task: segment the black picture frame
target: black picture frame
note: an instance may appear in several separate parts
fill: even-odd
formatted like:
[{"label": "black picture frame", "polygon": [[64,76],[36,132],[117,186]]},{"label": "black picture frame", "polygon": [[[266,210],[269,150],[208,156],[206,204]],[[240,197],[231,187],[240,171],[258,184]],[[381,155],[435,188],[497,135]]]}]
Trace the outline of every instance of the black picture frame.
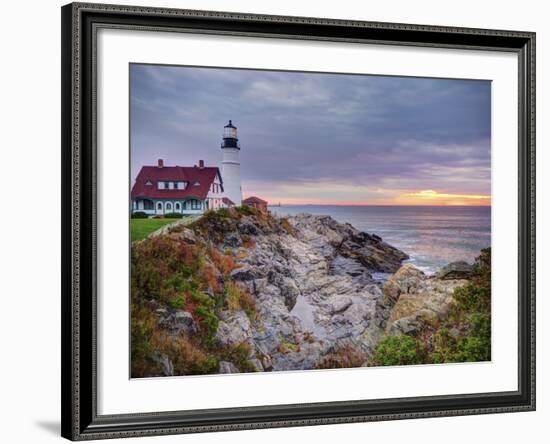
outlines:
[{"label": "black picture frame", "polygon": [[[77,440],[324,424],[508,412],[535,410],[535,32],[525,32],[295,17],[274,16],[80,3],[73,3],[62,7],[62,80],[62,332],[62,437]],[[97,414],[96,366],[96,217],[95,56],[96,30],[101,27],[206,33],[348,42],[514,52],[517,56],[519,67],[519,130],[518,147],[519,169],[519,230],[518,234],[519,256],[518,390],[509,392],[318,403],[101,416]]]}]

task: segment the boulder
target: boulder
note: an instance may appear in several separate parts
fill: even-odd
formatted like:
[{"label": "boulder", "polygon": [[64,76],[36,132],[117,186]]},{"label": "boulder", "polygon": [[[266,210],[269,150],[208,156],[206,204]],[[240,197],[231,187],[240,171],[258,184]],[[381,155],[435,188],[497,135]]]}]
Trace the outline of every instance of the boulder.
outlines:
[{"label": "boulder", "polygon": [[182,310],[170,310],[163,308],[159,308],[155,312],[159,317],[159,325],[168,331],[172,335],[178,335],[182,333],[189,335],[195,334],[198,330],[197,325],[192,316],[189,312]]},{"label": "boulder", "polygon": [[259,359],[255,358],[248,361],[247,362],[254,368],[256,372],[263,372],[264,370],[264,368],[261,361]]},{"label": "boulder", "polygon": [[151,354],[151,359],[161,367],[163,376],[174,376],[174,367],[172,361],[165,355],[156,351]]},{"label": "boulder", "polygon": [[434,277],[428,277],[423,273],[410,264],[406,264],[385,283],[384,288],[385,302],[389,302],[390,314],[385,331],[391,334],[417,334],[427,326],[434,326],[442,320],[446,318],[450,309],[453,299],[454,290],[469,281],[461,279],[445,280]]},{"label": "boulder", "polygon": [[424,322],[420,319],[415,316],[411,316],[407,317],[403,317],[392,323],[388,329],[388,333],[394,335],[399,335],[403,334],[410,335],[414,335],[418,333],[422,330],[424,326]]},{"label": "boulder", "polygon": [[215,337],[218,344],[222,346],[234,346],[246,342],[251,338],[252,334],[250,321],[246,314],[242,309],[237,311],[225,311],[220,314],[220,319]]},{"label": "boulder", "polygon": [[414,267],[412,264],[405,264],[393,275],[385,282],[383,287],[384,299],[387,304],[391,306],[397,302],[401,294],[414,293],[419,286],[425,279],[426,277],[423,272]]},{"label": "boulder", "polygon": [[222,374],[239,373],[240,373],[239,369],[231,362],[225,361],[221,361],[220,360],[218,373]]},{"label": "boulder", "polygon": [[232,279],[240,281],[249,281],[258,279],[265,278],[266,274],[259,266],[257,266],[246,264],[232,271],[230,275]]},{"label": "boulder", "polygon": [[261,232],[260,231],[256,225],[250,218],[243,218],[243,221],[237,225],[237,227],[240,233],[244,235],[253,235],[251,236],[257,235]]},{"label": "boulder", "polygon": [[223,246],[225,247],[234,248],[241,247],[242,245],[242,241],[238,233],[230,233],[224,238],[223,242]]},{"label": "boulder", "polygon": [[336,296],[332,298],[331,307],[330,309],[333,314],[341,313],[342,312],[352,305],[352,301],[350,297],[337,295],[338,296]]},{"label": "boulder", "polygon": [[339,223],[329,216],[318,216],[307,214],[299,214],[288,219],[298,232],[297,237],[309,240],[313,237],[311,233],[321,237],[321,239],[316,239],[315,242],[323,242],[333,249],[335,253],[355,260],[362,264],[368,272],[394,272],[398,270],[403,260],[407,259],[408,255],[400,250],[386,243],[379,237],[355,229],[352,225]]},{"label": "boulder", "polygon": [[263,368],[266,370],[270,370],[273,368],[273,364],[270,356],[268,355],[264,355],[261,360]]},{"label": "boulder", "polygon": [[[170,226],[170,230],[167,231],[169,237],[179,240],[181,240],[190,245],[196,244],[197,240],[195,233],[191,229],[187,228],[182,225],[179,225],[174,227]],[[164,227],[160,229],[162,230],[164,228]]]},{"label": "boulder", "polygon": [[473,266],[464,261],[456,261],[458,262],[453,262],[441,268],[435,275],[436,278],[445,280],[468,279],[472,277],[473,273]]}]

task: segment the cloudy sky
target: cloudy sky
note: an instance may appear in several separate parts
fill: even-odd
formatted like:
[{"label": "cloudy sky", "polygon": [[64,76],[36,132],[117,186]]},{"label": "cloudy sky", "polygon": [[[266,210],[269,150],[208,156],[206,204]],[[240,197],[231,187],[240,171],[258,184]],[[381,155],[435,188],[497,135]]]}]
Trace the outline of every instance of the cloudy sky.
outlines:
[{"label": "cloudy sky", "polygon": [[142,165],[155,165],[158,158],[163,158],[166,165],[194,165],[202,158],[207,165],[222,165],[220,145],[223,127],[230,118],[238,128],[241,151],[242,184],[244,196],[256,195],[273,203],[364,204],[490,205],[491,85],[489,81],[458,80],[225,69],[217,69],[133,64],[130,69],[131,93],[131,142],[132,178],[136,176]]}]

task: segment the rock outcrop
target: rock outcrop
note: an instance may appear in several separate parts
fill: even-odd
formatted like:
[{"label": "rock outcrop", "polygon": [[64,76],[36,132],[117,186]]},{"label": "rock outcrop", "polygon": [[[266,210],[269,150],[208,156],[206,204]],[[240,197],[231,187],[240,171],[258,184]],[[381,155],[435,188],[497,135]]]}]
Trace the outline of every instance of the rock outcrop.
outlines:
[{"label": "rock outcrop", "polygon": [[465,279],[451,279],[448,274],[444,273],[441,279],[438,274],[430,278],[410,264],[406,264],[387,280],[383,288],[385,302],[392,305],[386,329],[389,334],[414,334],[421,331],[427,324],[433,325],[447,317],[453,298],[453,293],[455,289],[467,283]]},{"label": "rock outcrop", "polygon": [[[382,296],[380,285],[371,277],[374,272],[395,272],[408,255],[384,242],[377,236],[358,231],[349,224],[340,224],[330,217],[301,214],[288,219],[289,229],[284,232],[257,224],[253,217],[245,217],[220,241],[224,248],[232,248],[235,256],[239,257],[238,266],[231,274],[232,279],[244,286],[256,299],[257,318],[248,330],[241,328],[229,328],[225,320],[220,323],[218,338],[234,338],[252,344],[256,354],[263,359],[270,358],[269,369],[278,370],[313,368],[321,357],[344,343],[350,342],[368,352],[371,348],[373,331],[381,329],[376,322],[378,301]],[[242,236],[254,238],[254,247],[243,252]]]},{"label": "rock outcrop", "polygon": [[437,272],[435,276],[440,279],[446,280],[468,279],[472,277],[474,269],[473,265],[469,264],[464,261],[456,261],[458,262],[453,262],[443,267]]}]

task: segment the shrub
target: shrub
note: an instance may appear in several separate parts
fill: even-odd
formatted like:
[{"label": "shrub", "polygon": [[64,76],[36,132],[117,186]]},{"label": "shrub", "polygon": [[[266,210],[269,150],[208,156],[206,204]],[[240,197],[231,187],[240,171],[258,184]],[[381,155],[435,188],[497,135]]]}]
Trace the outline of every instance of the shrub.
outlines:
[{"label": "shrub", "polygon": [[334,351],[321,358],[314,368],[321,369],[348,368],[361,367],[367,360],[366,354],[352,345],[347,344],[338,348]]},{"label": "shrub", "polygon": [[234,207],[235,211],[241,215],[246,215],[248,216],[253,215],[257,215],[261,211],[251,206],[245,205],[241,205],[243,206]]},{"label": "shrub", "polygon": [[424,362],[425,352],[422,345],[410,336],[400,335],[398,336],[387,336],[380,341],[376,348],[370,365],[385,366],[405,365],[420,364]]},{"label": "shrub", "polygon": [[218,353],[220,360],[232,362],[241,372],[255,372],[257,371],[250,361],[250,346],[246,343],[242,343],[237,345],[231,346],[227,346],[221,349]]},{"label": "shrub", "polygon": [[475,313],[468,317],[468,328],[466,336],[454,336],[445,328],[440,329],[436,334],[434,340],[434,351],[430,357],[430,361],[435,363],[452,362],[468,362],[487,361],[491,359],[491,333],[490,316],[479,313]]},{"label": "shrub", "polygon": [[132,212],[131,218],[134,219],[145,219],[149,217],[145,212],[138,211],[133,213]]},{"label": "shrub", "polygon": [[196,265],[197,248],[182,242],[178,243],[164,236],[157,236],[132,247],[131,255],[132,279],[132,295],[139,299],[157,299],[167,302],[190,288],[191,284],[189,278],[194,271]]},{"label": "shrub", "polygon": [[225,254],[220,252],[214,248],[210,248],[209,255],[212,261],[217,268],[222,274],[227,275],[233,271],[237,266],[232,256],[228,253]]},{"label": "shrub", "polygon": [[470,281],[469,283],[461,287],[455,289],[454,296],[457,310],[461,312],[484,312],[488,310],[490,306],[490,288],[478,285]]},{"label": "shrub", "polygon": [[280,224],[281,226],[287,233],[288,234],[292,236],[295,236],[295,232],[296,233],[294,228],[290,223],[287,218],[281,218],[280,220]]},{"label": "shrub", "polygon": [[478,336],[468,336],[461,339],[459,346],[459,350],[455,357],[457,362],[471,362],[488,361],[491,359],[490,352],[490,343],[487,342],[485,338]]},{"label": "shrub", "polygon": [[238,285],[231,281],[226,283],[224,288],[225,292],[225,298],[227,306],[230,310],[236,310],[243,309],[250,318],[254,317],[256,313],[255,301],[253,297],[245,290],[239,287]]},{"label": "shrub", "polygon": [[202,271],[201,277],[204,287],[214,292],[219,292],[221,289],[220,274],[216,268],[212,264],[207,264]]},{"label": "shrub", "polygon": [[158,334],[153,339],[154,345],[156,350],[170,359],[174,367],[174,375],[187,375],[217,373],[219,362],[215,356],[202,349],[188,338],[182,335],[175,338],[165,334]]},{"label": "shrub", "polygon": [[151,312],[146,308],[136,304],[132,304],[131,317],[132,317],[131,340],[131,350],[132,360],[143,358],[149,354],[151,350],[149,341],[156,324],[155,319]]},{"label": "shrub", "polygon": [[166,213],[164,214],[164,218],[173,219],[179,219],[183,218],[183,215],[180,213],[170,212],[172,213]]},{"label": "shrub", "polygon": [[212,299],[206,294],[204,292],[200,291],[197,289],[192,289],[191,292],[191,299],[199,305],[204,307],[209,308],[213,307],[214,303]]},{"label": "shrub", "polygon": [[217,211],[217,216],[223,218],[228,218],[230,217],[230,213],[228,209],[226,208],[219,208]]},{"label": "shrub", "polygon": [[131,371],[132,377],[144,377],[161,374],[161,370],[159,365],[150,359],[150,355],[155,349],[155,345],[152,340],[157,331],[157,324],[154,314],[146,307],[132,301],[131,306]]},{"label": "shrub", "polygon": [[195,309],[195,314],[198,320],[202,334],[201,338],[206,346],[212,346],[214,343],[214,337],[217,330],[219,324],[219,320],[215,314],[209,309],[203,306],[200,306]]},{"label": "shrub", "polygon": [[295,352],[300,352],[300,348],[299,344],[294,343],[287,340],[281,337],[280,336],[280,341],[278,347],[278,351],[281,353],[285,353],[290,351]]},{"label": "shrub", "polygon": [[184,307],[186,303],[186,301],[185,297],[180,295],[181,296],[177,296],[169,301],[169,305],[173,308],[176,309],[180,309]]},{"label": "shrub", "polygon": [[240,303],[240,293],[239,288],[232,282],[230,282],[225,285],[225,291],[227,307],[231,310],[238,310],[241,308]]}]

